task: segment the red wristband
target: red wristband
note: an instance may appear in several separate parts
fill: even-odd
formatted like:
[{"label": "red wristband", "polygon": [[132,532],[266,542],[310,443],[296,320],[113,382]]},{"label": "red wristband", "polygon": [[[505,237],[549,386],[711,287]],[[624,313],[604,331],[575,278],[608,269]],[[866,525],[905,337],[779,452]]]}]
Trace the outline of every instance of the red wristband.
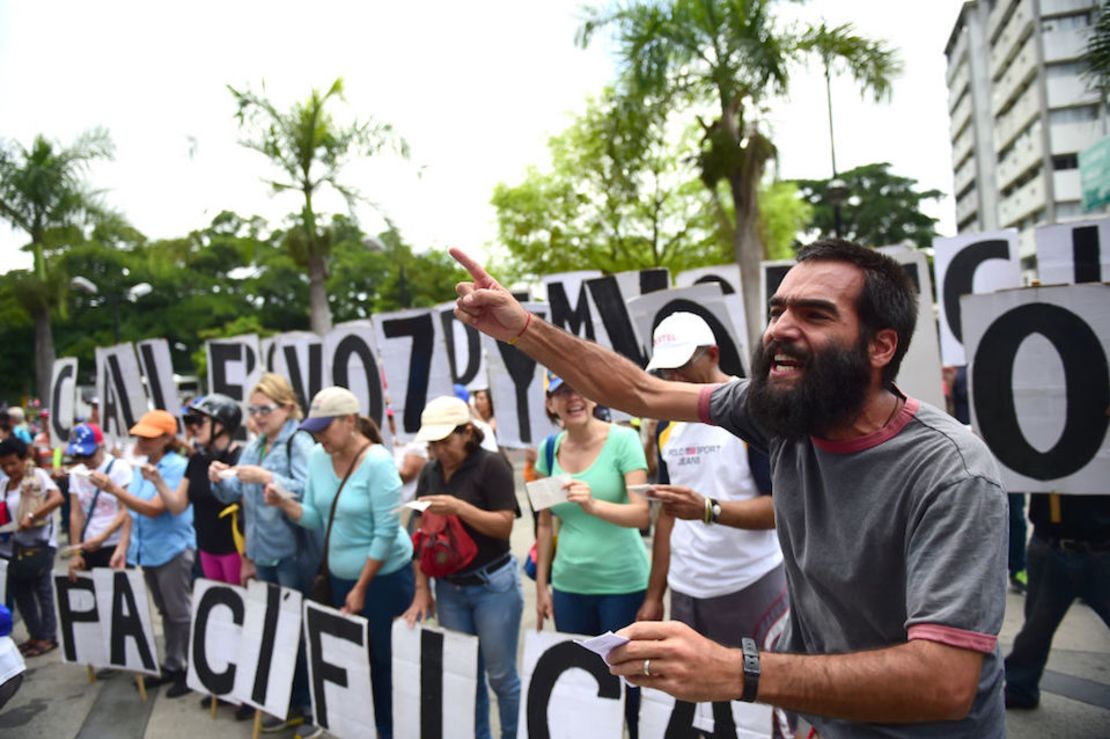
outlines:
[{"label": "red wristband", "polygon": [[521,331],[517,335],[516,337],[506,343],[510,345],[515,345],[524,334],[527,330],[530,325],[532,318],[533,314],[528,311],[525,324]]}]

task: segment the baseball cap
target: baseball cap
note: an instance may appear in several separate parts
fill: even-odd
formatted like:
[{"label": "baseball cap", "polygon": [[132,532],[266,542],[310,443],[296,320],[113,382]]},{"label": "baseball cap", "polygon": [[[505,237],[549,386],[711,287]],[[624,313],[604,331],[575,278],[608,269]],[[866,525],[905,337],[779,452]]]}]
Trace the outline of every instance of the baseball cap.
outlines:
[{"label": "baseball cap", "polygon": [[308,417],[300,424],[299,428],[314,433],[320,432],[327,428],[333,420],[337,417],[360,413],[360,404],[357,397],[347,388],[333,386],[319,391],[314,397],[310,405]]},{"label": "baseball cap", "polygon": [[103,443],[103,434],[98,425],[89,423],[83,423],[76,426],[71,433],[70,440],[66,449],[66,453],[71,456],[89,456],[95,453],[96,449]]},{"label": "baseball cap", "polygon": [[547,369],[544,374],[544,389],[546,394],[551,394],[557,391],[563,384],[562,378],[553,373],[551,370]]},{"label": "baseball cap", "polygon": [[717,342],[711,328],[702,318],[693,313],[681,311],[673,313],[659,323],[653,334],[653,348],[652,357],[646,368],[648,372],[663,369],[674,369],[682,366],[690,360],[699,346],[716,346]]},{"label": "baseball cap", "polygon": [[152,410],[143,415],[139,422],[130,428],[130,435],[146,438],[156,438],[165,434],[175,435],[177,431],[177,423],[175,417],[165,410]]},{"label": "baseball cap", "polygon": [[439,396],[426,404],[421,416],[421,426],[415,438],[417,442],[427,442],[440,441],[452,433],[457,427],[471,422],[470,412],[467,403],[457,397],[449,396]]}]

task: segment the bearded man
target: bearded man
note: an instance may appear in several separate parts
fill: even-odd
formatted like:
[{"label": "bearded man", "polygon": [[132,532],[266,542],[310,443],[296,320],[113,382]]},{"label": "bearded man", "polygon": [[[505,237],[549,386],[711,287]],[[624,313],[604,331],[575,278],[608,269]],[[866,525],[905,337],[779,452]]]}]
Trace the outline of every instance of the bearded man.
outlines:
[{"label": "bearded man", "polygon": [[1003,670],[997,643],[1005,606],[1007,501],[994,461],[984,444],[944,413],[903,394],[893,383],[917,320],[912,286],[898,263],[877,252],[842,240],[825,240],[805,248],[771,300],[769,324],[753,359],[753,379],[714,386],[663,381],[600,346],[579,339],[533,317],[475,262],[457,249],[451,254],[471,272],[474,282],[459,283],[456,316],[472,326],[519,348],[595,400],[639,416],[717,424],[771,455],[776,527],[784,557],[792,609],[778,652],[761,654],[750,639],[738,650],[718,645],[679,622],[633,624],[620,632],[632,641],[609,654],[612,672],[688,701],[755,700],[801,713],[826,737],[1004,737]]}]

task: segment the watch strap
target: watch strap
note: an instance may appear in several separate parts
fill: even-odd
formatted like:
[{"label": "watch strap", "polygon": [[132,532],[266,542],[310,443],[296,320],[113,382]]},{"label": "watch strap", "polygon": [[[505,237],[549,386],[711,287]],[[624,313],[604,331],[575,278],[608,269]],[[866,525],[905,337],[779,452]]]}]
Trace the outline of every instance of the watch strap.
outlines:
[{"label": "watch strap", "polygon": [[740,700],[746,702],[755,702],[757,698],[759,680],[761,671],[759,650],[753,639],[744,637],[741,644],[743,657],[743,689]]}]

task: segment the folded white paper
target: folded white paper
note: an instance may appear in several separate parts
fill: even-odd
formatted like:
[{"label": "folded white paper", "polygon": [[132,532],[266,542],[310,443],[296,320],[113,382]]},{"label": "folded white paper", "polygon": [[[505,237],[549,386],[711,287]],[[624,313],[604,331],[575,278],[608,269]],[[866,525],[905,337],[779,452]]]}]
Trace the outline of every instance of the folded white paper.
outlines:
[{"label": "folded white paper", "polygon": [[526,483],[526,490],[533,509],[537,511],[549,508],[553,505],[567,501],[567,492],[563,487],[571,481],[571,476],[565,474],[554,477],[549,477]]}]

